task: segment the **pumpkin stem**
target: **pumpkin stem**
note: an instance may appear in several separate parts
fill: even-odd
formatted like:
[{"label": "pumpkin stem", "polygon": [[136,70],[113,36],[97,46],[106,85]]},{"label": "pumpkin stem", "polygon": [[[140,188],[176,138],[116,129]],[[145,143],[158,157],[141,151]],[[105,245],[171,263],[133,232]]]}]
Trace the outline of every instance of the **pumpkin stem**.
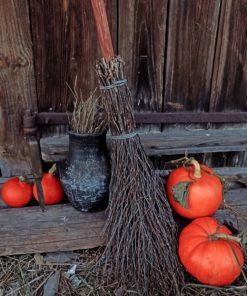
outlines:
[{"label": "pumpkin stem", "polygon": [[196,178],[200,178],[202,177],[200,165],[198,161],[193,158],[191,160],[190,158],[189,164],[194,166],[194,177]]},{"label": "pumpkin stem", "polygon": [[186,156],[175,160],[171,160],[170,162],[167,163],[175,164],[188,161],[190,159]]},{"label": "pumpkin stem", "polygon": [[49,174],[53,175],[55,172],[57,168],[56,169],[56,164],[55,162],[48,172]]},{"label": "pumpkin stem", "polygon": [[228,234],[222,233],[216,233],[212,235],[209,235],[209,240],[216,240],[220,239],[233,240],[239,243],[241,242],[241,238],[239,237],[233,236]]},{"label": "pumpkin stem", "polygon": [[20,182],[27,182],[28,181],[26,177],[24,176],[20,176],[18,177]]}]

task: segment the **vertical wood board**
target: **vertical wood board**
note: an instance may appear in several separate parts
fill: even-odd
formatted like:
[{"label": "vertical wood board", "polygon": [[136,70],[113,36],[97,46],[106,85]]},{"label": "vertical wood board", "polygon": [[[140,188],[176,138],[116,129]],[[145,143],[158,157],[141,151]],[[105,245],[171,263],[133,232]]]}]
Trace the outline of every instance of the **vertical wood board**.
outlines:
[{"label": "vertical wood board", "polygon": [[208,111],[210,94],[213,64],[215,52],[216,37],[218,25],[218,20],[221,0],[171,0],[169,8],[168,31],[168,43],[166,59],[165,83],[164,96],[164,111]]},{"label": "vertical wood board", "polygon": [[[72,108],[73,97],[67,85],[68,83],[73,89],[75,78],[77,76],[77,85],[83,99],[86,100],[97,85],[97,79],[95,71],[95,64],[97,59],[101,57],[99,46],[97,40],[96,29],[90,1],[66,0],[59,0],[55,1],[45,0],[29,0],[32,25],[34,47],[35,63],[35,70],[37,82],[38,101],[39,111],[45,111],[49,110],[58,111],[66,111]],[[116,12],[117,4],[116,0],[107,0],[106,4],[113,40],[113,44],[116,45],[116,38],[117,14]]]},{"label": "vertical wood board", "polygon": [[212,83],[212,88],[210,104],[210,111],[223,111],[232,110],[247,111],[247,0],[223,0],[220,18],[220,22],[215,61],[214,66],[214,71]]},{"label": "vertical wood board", "polygon": [[134,98],[135,111],[162,111],[163,82],[164,60],[164,55],[166,28],[167,6],[167,0],[119,0],[119,19],[118,46],[119,52],[126,64],[125,71],[128,81],[129,86]]},{"label": "vertical wood board", "polygon": [[[212,87],[210,99],[210,111],[227,111],[231,110],[238,111],[247,111],[247,27],[247,1],[245,0],[232,1],[232,0],[227,1],[223,0],[221,8],[215,60],[212,82]],[[240,152],[238,153],[230,153],[224,154],[225,158],[224,166],[246,166],[247,162],[247,152]],[[239,127],[246,128],[247,124],[235,124],[225,125],[212,125],[217,128]],[[217,156],[213,156],[214,162],[215,164]]]},{"label": "vertical wood board", "polygon": [[28,5],[27,0],[2,0],[0,7],[0,165],[2,176],[16,175],[30,173],[30,168],[28,154],[28,148],[23,136],[22,116],[25,109],[30,108],[37,111],[37,105],[34,76],[32,47],[30,29]]}]

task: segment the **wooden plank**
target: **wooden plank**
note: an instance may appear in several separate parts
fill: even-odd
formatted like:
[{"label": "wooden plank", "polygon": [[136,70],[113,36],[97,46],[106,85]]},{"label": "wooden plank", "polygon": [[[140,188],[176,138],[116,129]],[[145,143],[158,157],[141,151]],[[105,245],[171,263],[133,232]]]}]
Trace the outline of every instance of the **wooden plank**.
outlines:
[{"label": "wooden plank", "polygon": [[[224,198],[227,204],[231,205],[234,207],[239,208],[237,207],[247,206],[247,189],[245,188],[241,188],[239,189],[234,189],[230,190],[225,193]],[[246,217],[247,219],[247,216]]]},{"label": "wooden plank", "polygon": [[0,232],[0,236],[3,238],[0,243],[0,256],[28,253],[39,253],[57,251],[62,251],[91,248],[103,245],[103,240],[100,234],[105,222],[105,212],[89,213],[83,213],[76,210],[69,204],[60,204],[62,205],[51,206],[47,207],[47,211],[42,213],[37,206],[17,209],[1,209],[0,222],[1,227]]},{"label": "wooden plank", "polygon": [[37,109],[37,105],[34,76],[32,48],[29,19],[28,0],[16,0],[10,1],[6,0],[2,0],[0,7],[0,99],[0,167],[2,176],[7,176],[30,173],[30,169],[28,153],[28,148],[23,137],[22,122],[23,113],[26,108],[32,108],[35,112]]},{"label": "wooden plank", "polygon": [[175,155],[181,155],[194,154],[209,153],[230,152],[234,152],[243,151],[244,149],[242,145],[237,145],[219,146],[217,147],[209,145],[208,147],[207,145],[200,147],[201,146],[195,147],[191,146],[187,146],[179,148],[173,147],[169,148],[165,148],[160,145],[154,144],[158,146],[155,146],[151,145],[151,147],[147,147],[145,150],[147,154],[147,155],[152,156]]},{"label": "wooden plank", "polygon": [[234,206],[232,210],[224,209],[219,209],[214,215],[215,218],[219,220],[222,224],[228,225],[232,230],[241,231],[246,231],[247,223],[247,218],[246,214],[247,210],[247,206],[244,206],[240,207],[235,208]]},{"label": "wooden plank", "polygon": [[[37,90],[38,94],[39,110],[44,111],[52,110],[57,111],[66,111],[71,110],[73,98],[67,84],[73,87],[76,76],[82,99],[87,99],[91,91],[93,91],[97,85],[97,80],[94,69],[97,58],[101,57],[97,39],[95,24],[90,1],[66,0],[51,1],[49,0],[30,0],[30,11],[34,45],[35,70],[37,81]],[[106,2],[113,42],[116,48],[117,28],[117,0],[107,0]]]},{"label": "wooden plank", "polygon": [[120,54],[125,62],[125,72],[128,80],[128,84],[133,95],[135,110],[139,112],[148,111],[150,112],[162,110],[163,84],[164,60],[165,37],[166,33],[167,0],[119,0],[119,25],[118,50]]},{"label": "wooden plank", "polygon": [[[232,0],[228,1],[223,0],[221,10],[217,43],[213,74],[211,95],[210,100],[210,111],[217,111],[236,110],[246,111],[247,109],[246,99],[247,77],[247,52],[246,48],[247,12],[247,0],[242,0],[236,1]],[[247,164],[247,152],[242,152],[240,153],[233,153],[227,156],[227,161],[226,165],[236,166],[242,166]],[[246,123],[241,126],[246,127]],[[232,95],[234,95],[234,99],[232,99]],[[225,128],[224,124],[221,128]]]},{"label": "wooden plank", "polygon": [[227,205],[231,207],[231,209],[223,205],[221,207],[214,215],[214,217],[220,221],[222,223],[229,225],[230,227],[239,231],[246,230],[247,224],[247,190],[246,188],[242,188],[240,189],[234,189],[229,191],[225,193],[224,198]]},{"label": "wooden plank", "polygon": [[[135,113],[135,119],[136,123],[146,123],[144,124],[163,123],[169,124],[176,123],[230,123],[247,123],[247,112],[187,112],[167,113],[163,112],[151,113],[143,112],[145,113]],[[71,113],[51,112],[42,112],[36,114],[36,120],[37,124],[42,125],[64,125],[68,124]]]},{"label": "wooden plank", "polygon": [[247,79],[247,49],[246,45],[247,15],[247,0],[223,0],[222,4],[219,29],[213,75],[212,84],[212,89],[210,101],[210,111],[216,111],[237,110],[246,111],[247,109],[246,99]]},{"label": "wooden plank", "polygon": [[47,242],[38,244],[17,245],[15,246],[7,245],[6,243],[6,246],[0,247],[0,256],[15,255],[21,254],[40,253],[54,252],[65,251],[75,250],[88,249],[101,246],[103,244],[97,241],[98,237],[96,238],[84,238],[78,237],[75,239],[71,240],[67,240],[62,242],[58,240],[58,241]]},{"label": "wooden plank", "polygon": [[220,168],[214,168],[214,170],[222,175],[227,176],[239,176],[239,177],[243,176],[247,176],[247,167],[224,167]]},{"label": "wooden plank", "polygon": [[148,124],[153,123],[175,124],[182,123],[221,123],[236,123],[247,122],[247,112],[185,112],[168,113],[162,112],[164,113],[140,113],[135,115],[136,122]]},{"label": "wooden plank", "polygon": [[[178,132],[171,131],[164,133],[140,133],[140,139],[145,150],[148,155],[169,155],[211,152],[238,151],[242,151],[246,149],[247,141],[247,129],[217,130],[204,130],[201,129],[197,130],[186,130]],[[66,158],[68,151],[68,135],[60,137],[51,137],[41,138],[40,142],[42,158],[45,161],[61,161]],[[110,138],[108,136],[108,144]]]},{"label": "wooden plank", "polygon": [[219,13],[221,1],[217,0],[212,0],[208,1],[202,0],[190,0],[186,1],[174,0],[170,1],[168,25],[168,42],[166,62],[165,84],[164,91],[164,107],[163,111],[172,112],[183,111],[208,111],[212,74],[214,56]]},{"label": "wooden plank", "polygon": [[68,158],[67,157],[69,150],[69,139],[68,135],[65,135],[61,136],[52,136],[43,138],[40,140],[41,156],[43,161],[54,162],[58,162],[63,161]]},{"label": "wooden plank", "polygon": [[[59,204],[61,205],[49,206],[44,213],[36,206],[17,209],[9,208],[0,210],[0,223],[1,227],[0,232],[1,239],[0,244],[0,256],[34,253],[40,253],[58,251],[64,251],[93,248],[104,245],[104,239],[100,236],[106,220],[106,212],[87,213],[83,213],[76,210],[69,204]],[[240,230],[247,226],[247,221],[244,217],[247,209],[247,189],[229,191],[225,197],[229,205],[233,206],[233,210],[219,209],[215,216],[221,221],[231,225]]]}]

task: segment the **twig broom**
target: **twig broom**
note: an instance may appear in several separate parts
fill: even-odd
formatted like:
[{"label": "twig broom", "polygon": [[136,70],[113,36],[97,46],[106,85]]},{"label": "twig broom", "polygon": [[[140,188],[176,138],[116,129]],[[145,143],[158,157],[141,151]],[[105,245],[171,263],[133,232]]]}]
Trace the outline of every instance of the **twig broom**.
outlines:
[{"label": "twig broom", "polygon": [[104,0],[91,0],[96,22],[99,40],[104,58],[97,63],[96,69],[102,94],[103,105],[107,114],[110,131],[112,135],[111,148],[111,177],[108,216],[105,229],[107,244],[104,252],[99,261],[99,265],[109,277],[118,281],[120,285],[137,290],[142,295],[179,295],[180,287],[184,284],[183,272],[177,257],[177,229],[166,197],[161,179],[156,175],[152,165],[146,155],[140,142],[139,136],[135,132],[135,126],[132,99],[123,70],[123,62],[120,57],[114,57],[114,55],[104,3]]}]

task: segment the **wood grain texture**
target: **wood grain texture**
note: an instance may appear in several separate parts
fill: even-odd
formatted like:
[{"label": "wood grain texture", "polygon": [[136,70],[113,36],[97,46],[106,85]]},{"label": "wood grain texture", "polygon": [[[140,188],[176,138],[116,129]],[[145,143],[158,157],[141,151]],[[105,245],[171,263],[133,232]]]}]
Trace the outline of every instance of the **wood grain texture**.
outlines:
[{"label": "wood grain texture", "polygon": [[[145,151],[149,156],[176,155],[192,154],[212,152],[246,151],[247,141],[247,129],[235,129],[233,130],[187,130],[182,132],[180,131],[176,132],[172,131],[164,133],[140,133],[140,139]],[[42,159],[49,162],[58,161],[63,161],[67,157],[69,146],[69,139],[67,135],[60,137],[57,136],[53,137],[47,137],[41,138],[40,142]],[[109,150],[110,148],[110,138],[107,139]]]},{"label": "wood grain texture", "polygon": [[234,110],[243,111],[247,110],[247,34],[246,36],[247,28],[247,0],[223,0],[221,9],[219,29],[213,75],[211,96],[210,103],[210,111],[219,111]]},{"label": "wood grain texture", "polygon": [[91,0],[91,2],[94,14],[97,31],[98,39],[101,49],[102,55],[105,59],[109,61],[110,60],[114,57],[114,53],[109,25],[108,18],[106,12],[105,4],[104,0]]},{"label": "wood grain texture", "polygon": [[27,0],[2,0],[0,7],[0,165],[2,176],[6,176],[30,173],[30,168],[28,154],[28,149],[23,136],[23,132],[22,119],[23,113],[26,108],[32,108],[35,112],[37,109],[37,105],[33,66],[33,60],[29,16],[28,5]]},{"label": "wood grain texture", "polygon": [[226,205],[223,204],[220,208],[213,216],[223,224],[227,225],[228,226],[233,230],[242,231],[246,229],[247,225],[247,189],[245,188],[242,188],[238,189],[234,189],[227,191],[224,195],[224,201]]},{"label": "wood grain texture", "polygon": [[[187,124],[192,123],[207,123],[211,122],[216,123],[247,123],[247,112],[241,112],[236,112],[176,112],[178,113],[170,112],[157,112],[153,113],[145,112],[137,112],[134,114],[136,123],[143,123],[147,124],[156,123],[164,123],[168,124],[183,123]],[[68,125],[70,118],[71,120],[72,113],[52,112],[42,112],[36,114],[36,123],[39,125]]]},{"label": "wood grain texture", "polygon": [[[83,213],[76,210],[69,204],[59,204],[61,205],[48,206],[47,211],[43,213],[37,206],[27,207],[16,209],[10,208],[0,209],[0,234],[1,238],[0,245],[0,256],[34,253],[39,253],[75,250],[92,248],[105,245],[104,239],[100,236],[106,220],[106,216],[105,212],[89,213]],[[219,210],[215,216],[221,221],[231,225],[240,230],[247,226],[247,221],[244,217],[247,209],[247,189],[238,189],[229,191],[226,195],[226,202],[233,207],[235,211],[231,211],[223,209]]]},{"label": "wood grain texture", "polygon": [[[223,0],[222,3],[219,21],[219,27],[214,68],[210,101],[210,111],[225,111],[230,110],[239,111],[243,111],[247,110],[247,51],[246,47],[247,15],[247,0],[231,1],[227,1]],[[247,152],[241,152],[239,153],[232,153],[227,155],[225,165],[247,166]],[[238,128],[242,127],[246,128],[247,124],[237,124]],[[225,128],[227,125],[221,125],[220,128]],[[214,163],[218,160],[212,159]]]},{"label": "wood grain texture", "polygon": [[164,98],[164,111],[208,111],[210,94],[213,64],[220,7],[221,0],[171,0],[169,8],[168,31],[168,43],[166,59],[165,83]]},{"label": "wood grain texture", "polygon": [[[100,235],[105,222],[105,212],[91,213],[83,213],[76,210],[69,204],[60,204],[62,205],[51,206],[47,207],[47,211],[42,213],[40,209],[36,206],[17,209],[0,209],[0,223],[1,227],[0,232],[1,239],[0,246],[0,256],[17,254],[32,253],[40,253],[58,251],[62,251],[91,248],[103,245],[103,239]],[[9,218],[11,215],[11,221]]]},{"label": "wood grain texture", "polygon": [[129,86],[134,98],[135,111],[148,111],[150,112],[162,110],[163,82],[164,60],[165,37],[166,31],[167,0],[119,0],[119,25],[118,50],[126,64],[125,71]]},{"label": "wood grain texture", "polygon": [[222,223],[228,225],[232,228],[236,230],[241,231],[246,230],[247,224],[247,189],[245,188],[242,188],[238,189],[234,189],[227,192],[224,195],[225,202],[227,206],[222,205],[220,209],[214,214],[214,217],[220,221]]},{"label": "wood grain texture", "polygon": [[[94,17],[90,1],[66,0],[59,0],[55,1],[45,0],[30,0],[30,11],[34,45],[35,69],[37,83],[38,101],[38,106],[40,111],[47,111],[51,109],[54,111],[66,111],[72,108],[73,97],[66,83],[73,87],[76,75],[77,77],[78,87],[81,91],[81,95],[83,99],[87,99],[91,91],[93,91],[97,85],[97,80],[95,72],[95,65],[96,61],[101,55],[98,43]],[[113,43],[116,47],[117,5],[117,0],[106,0],[106,6],[112,35]]]}]

